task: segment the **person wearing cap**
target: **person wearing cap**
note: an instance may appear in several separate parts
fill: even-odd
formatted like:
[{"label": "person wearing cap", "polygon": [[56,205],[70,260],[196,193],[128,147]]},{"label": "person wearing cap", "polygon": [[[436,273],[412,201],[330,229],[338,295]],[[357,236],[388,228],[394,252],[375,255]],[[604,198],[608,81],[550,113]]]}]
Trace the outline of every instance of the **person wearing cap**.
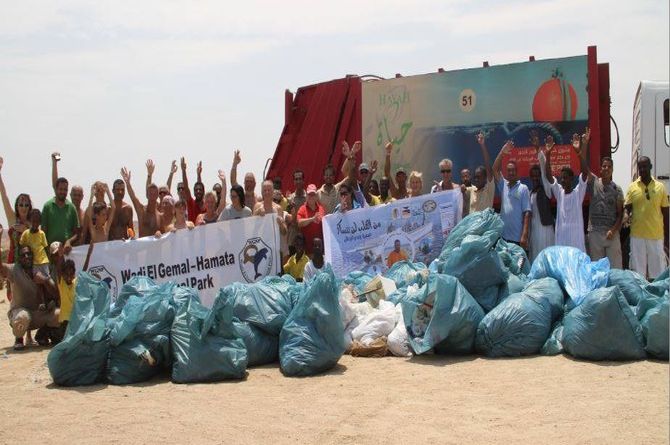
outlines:
[{"label": "person wearing cap", "polygon": [[[9,323],[15,337],[14,350],[24,349],[23,337],[28,330],[38,329],[45,327],[59,328],[59,310],[55,307],[55,303],[50,301],[47,306],[46,302],[49,297],[55,299],[58,291],[51,277],[36,271],[33,266],[33,253],[29,246],[23,246],[18,249],[18,257],[16,263],[12,264],[0,263],[0,276],[6,277],[12,286],[13,297],[10,303],[8,314]],[[0,241],[4,230],[0,224]],[[36,337],[40,342],[39,331]],[[0,247],[0,257],[2,252]]]},{"label": "person wearing cap", "polygon": [[307,199],[305,203],[300,208],[297,213],[297,223],[299,228],[305,239],[305,251],[307,255],[311,255],[313,248],[313,244],[314,238],[322,238],[323,236],[321,221],[325,214],[325,210],[318,201],[317,194],[317,187],[313,184],[309,184],[306,189]]},{"label": "person wearing cap", "polygon": [[394,145],[390,141],[385,145],[386,155],[384,169],[384,176],[389,178],[389,186],[392,198],[401,199],[408,197],[407,180],[407,174],[403,167],[398,167],[395,174],[395,182],[391,177],[391,153]]}]

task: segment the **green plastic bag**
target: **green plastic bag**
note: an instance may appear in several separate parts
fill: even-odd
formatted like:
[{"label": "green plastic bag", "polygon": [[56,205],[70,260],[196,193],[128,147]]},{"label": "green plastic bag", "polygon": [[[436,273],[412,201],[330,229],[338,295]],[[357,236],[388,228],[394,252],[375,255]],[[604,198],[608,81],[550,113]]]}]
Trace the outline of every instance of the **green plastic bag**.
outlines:
[{"label": "green plastic bag", "polygon": [[143,277],[134,277],[124,285],[123,297],[117,299],[113,311],[117,316],[109,320],[111,349],[107,375],[109,382],[113,384],[125,384],[136,383],[148,380],[171,366],[171,357],[169,351],[169,336],[175,313],[175,306],[173,295],[176,287],[171,283],[157,285]]},{"label": "green plastic bag", "polygon": [[339,293],[336,279],[331,268],[328,264],[323,271],[308,283],[304,296],[300,299],[283,326],[279,339],[279,356],[281,369],[285,376],[308,376],[329,370],[335,366],[345,351],[344,334],[344,328],[338,299]]},{"label": "green plastic bag", "polygon": [[644,359],[646,355],[644,348],[644,339],[641,326],[622,293],[617,287],[607,287],[593,290],[585,296],[580,304],[565,315],[563,322],[563,338],[562,343],[566,352],[574,357],[592,360],[627,360]]},{"label": "green plastic bag", "polygon": [[210,382],[228,379],[242,379],[246,374],[247,360],[247,351],[243,340],[239,338],[233,324],[233,305],[228,295],[224,293],[219,293],[211,309],[206,309],[199,301],[191,300],[180,308],[175,317],[171,331],[173,365],[172,370],[172,382],[179,383]]},{"label": "green plastic bag", "polygon": [[474,349],[476,329],[484,314],[483,310],[461,283],[454,277],[442,274],[430,274],[427,283],[416,292],[408,292],[406,297],[400,301],[404,322],[408,333],[409,343],[415,354],[423,354],[434,348],[436,353],[443,353],[464,354],[471,353]]},{"label": "green plastic bag", "polygon": [[104,380],[110,346],[109,341],[109,331],[106,326],[111,301],[109,285],[93,277],[85,272],[78,275],[75,293],[75,300],[70,319],[64,339],[51,350],[47,358],[48,369],[55,384],[65,386],[71,386],[90,385]]}]

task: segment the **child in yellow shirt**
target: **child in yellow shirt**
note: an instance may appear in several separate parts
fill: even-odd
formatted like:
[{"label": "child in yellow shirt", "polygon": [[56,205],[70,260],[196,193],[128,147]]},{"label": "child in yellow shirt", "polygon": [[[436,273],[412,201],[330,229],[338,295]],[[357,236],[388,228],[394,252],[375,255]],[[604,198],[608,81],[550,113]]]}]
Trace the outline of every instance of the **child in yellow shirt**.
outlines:
[{"label": "child in yellow shirt", "polygon": [[309,262],[309,257],[304,252],[304,237],[300,232],[295,238],[294,242],[295,254],[290,257],[284,265],[284,273],[290,274],[292,276],[299,282],[303,281],[305,265]]},{"label": "child in yellow shirt", "polygon": [[40,227],[41,217],[41,213],[39,209],[34,208],[29,212],[30,228],[25,230],[22,234],[19,241],[20,246],[29,246],[33,254],[33,269],[47,276],[50,276],[49,265],[49,258],[46,250],[48,246],[45,234]]}]

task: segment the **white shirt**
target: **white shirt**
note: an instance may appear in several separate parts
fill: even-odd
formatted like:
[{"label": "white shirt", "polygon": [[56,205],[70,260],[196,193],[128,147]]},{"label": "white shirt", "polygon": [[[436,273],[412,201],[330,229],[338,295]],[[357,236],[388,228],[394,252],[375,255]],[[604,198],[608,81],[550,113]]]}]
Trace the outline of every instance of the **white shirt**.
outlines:
[{"label": "white shirt", "polygon": [[582,205],[587,189],[587,181],[583,180],[582,175],[578,175],[578,183],[570,193],[566,193],[562,185],[559,184],[554,176],[552,184],[545,178],[546,159],[543,152],[539,152],[538,157],[540,163],[543,186],[548,196],[550,190],[557,202],[557,216],[555,234],[555,244],[559,245],[575,247],[585,252],[584,231],[584,226],[582,209]]}]

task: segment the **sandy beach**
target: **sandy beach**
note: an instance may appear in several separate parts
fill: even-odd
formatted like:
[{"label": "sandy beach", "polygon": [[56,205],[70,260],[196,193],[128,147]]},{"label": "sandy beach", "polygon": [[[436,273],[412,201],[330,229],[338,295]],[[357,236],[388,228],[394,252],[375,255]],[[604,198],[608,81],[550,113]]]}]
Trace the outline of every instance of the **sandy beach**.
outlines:
[{"label": "sandy beach", "polygon": [[[364,444],[381,443],[429,444],[438,443],[517,443],[654,444],[669,443],[669,364],[655,361],[590,363],[562,356],[513,359],[488,359],[480,357],[357,358],[344,355],[336,368],[325,374],[308,378],[284,378],[276,364],[250,369],[245,380],[210,384],[176,385],[167,376],[142,384],[127,386],[100,385],[77,388],[59,388],[52,383],[46,364],[47,348],[31,347],[21,352],[13,352],[11,332],[5,321],[0,335],[0,443],[113,444],[142,443],[234,443],[239,444],[274,443]],[[4,321],[9,305],[3,290],[0,296],[0,312]]]}]

